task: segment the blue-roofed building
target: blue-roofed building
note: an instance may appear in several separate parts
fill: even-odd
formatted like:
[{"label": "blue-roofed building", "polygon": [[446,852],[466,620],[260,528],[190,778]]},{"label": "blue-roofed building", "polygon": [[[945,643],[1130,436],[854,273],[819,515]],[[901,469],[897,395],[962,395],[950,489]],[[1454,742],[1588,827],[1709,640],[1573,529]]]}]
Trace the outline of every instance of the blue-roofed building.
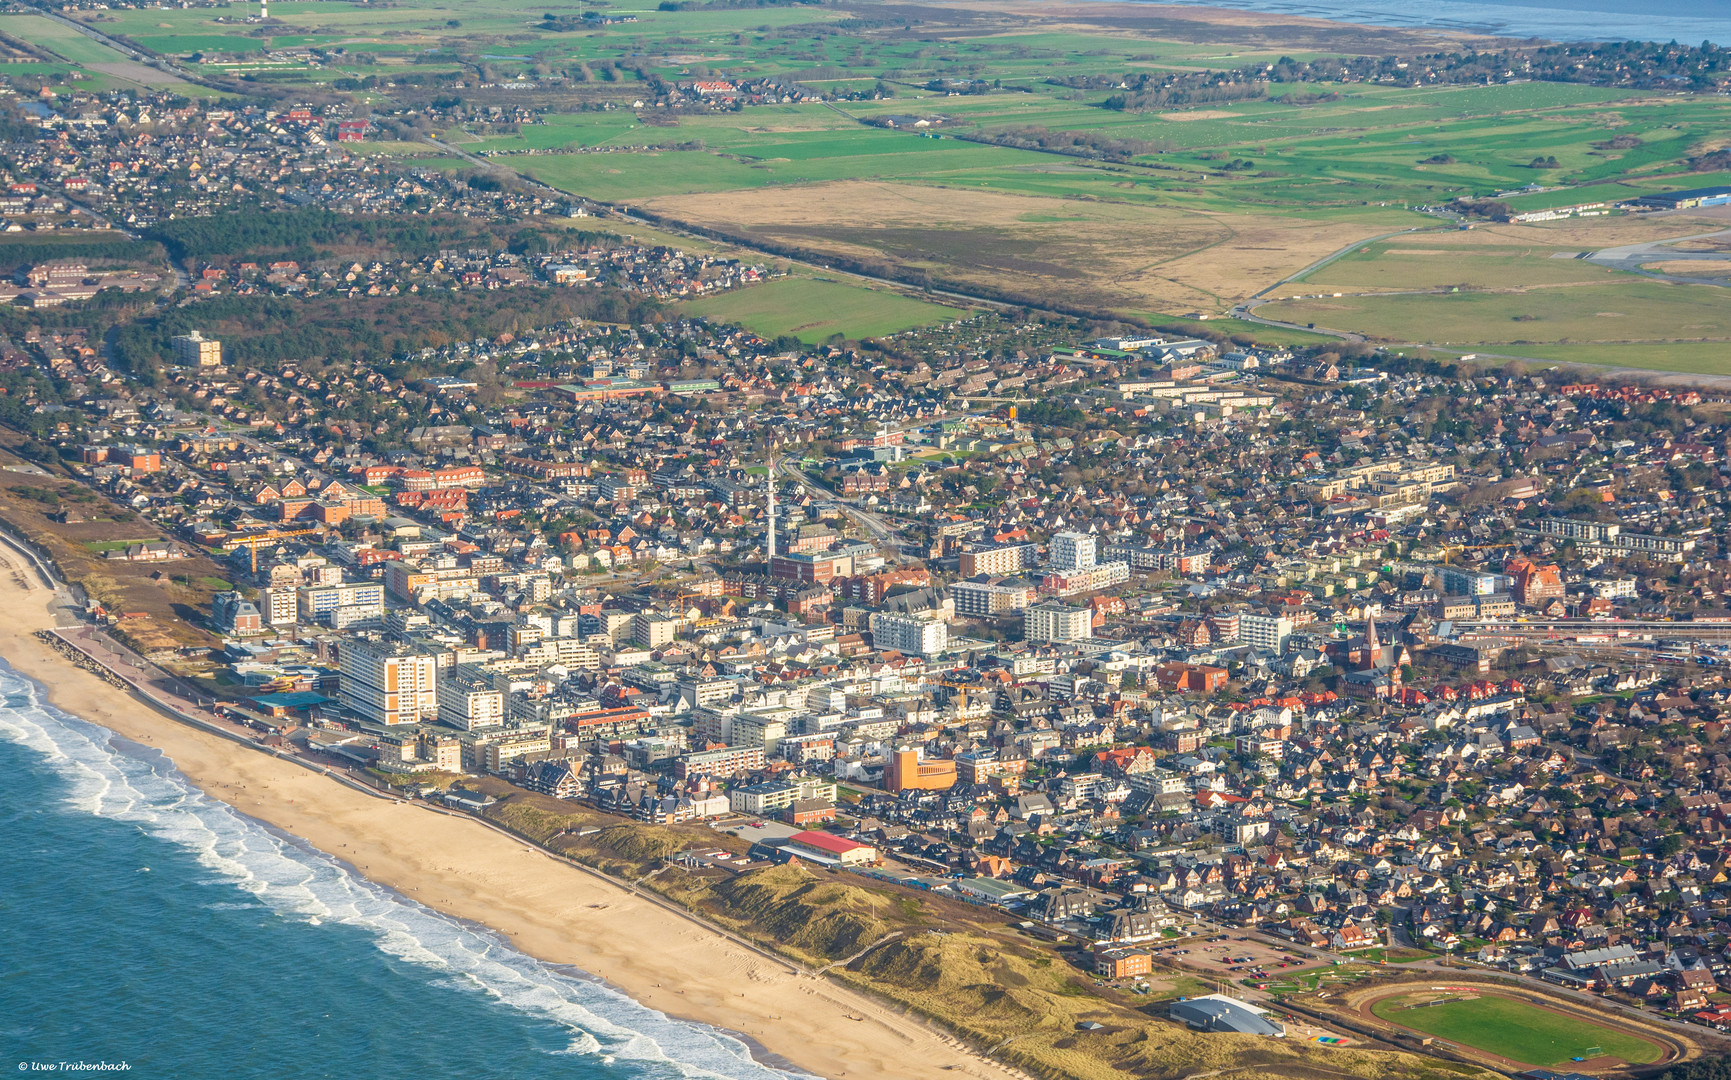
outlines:
[{"label": "blue-roofed building", "polygon": [[282,717],[291,712],[305,711],[321,705],[334,703],[334,699],[314,692],[290,692],[260,695],[252,699],[252,705],[261,712],[273,717]]}]

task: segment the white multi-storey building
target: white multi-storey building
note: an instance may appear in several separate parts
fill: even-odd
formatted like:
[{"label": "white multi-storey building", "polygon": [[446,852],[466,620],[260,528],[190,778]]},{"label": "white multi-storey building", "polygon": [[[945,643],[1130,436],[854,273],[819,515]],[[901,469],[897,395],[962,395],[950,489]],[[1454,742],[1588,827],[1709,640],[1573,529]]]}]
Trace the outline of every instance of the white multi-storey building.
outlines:
[{"label": "white multi-storey building", "polygon": [[496,686],[494,680],[479,668],[471,665],[460,665],[438,681],[436,691],[437,715],[439,722],[465,730],[503,725],[505,719],[505,695]]},{"label": "white multi-storey building", "polygon": [[1053,535],[1050,546],[1050,565],[1055,570],[1081,570],[1093,567],[1097,560],[1097,540],[1093,535],[1076,532],[1061,532]]},{"label": "white multi-storey building", "polygon": [[1238,619],[1238,640],[1253,649],[1284,655],[1288,641],[1294,629],[1292,620],[1283,616],[1243,613]]},{"label": "white multi-storey building", "polygon": [[1035,590],[1025,584],[1009,585],[986,582],[961,581],[949,586],[949,594],[954,602],[955,612],[958,616],[989,617],[1024,608],[1031,600]]},{"label": "white multi-storey building", "polygon": [[1060,642],[1086,640],[1092,636],[1092,613],[1089,609],[1051,601],[1026,607],[1024,614],[1024,639],[1030,641]]},{"label": "white multi-storey building", "polygon": [[258,606],[266,624],[272,627],[294,626],[297,622],[298,602],[297,590],[289,587],[268,587],[260,590]]},{"label": "white multi-storey building", "polygon": [[357,635],[343,639],[339,661],[340,681],[339,700],[344,707],[373,722],[389,725],[430,721],[437,715],[436,685],[437,662],[435,657],[380,638]]},{"label": "white multi-storey building", "polygon": [[222,362],[222,347],[220,341],[204,338],[199,331],[195,330],[188,334],[173,336],[172,345],[176,361],[179,365],[203,369],[218,367]]},{"label": "white multi-storey building", "polygon": [[942,620],[930,615],[907,615],[877,611],[870,616],[869,625],[875,649],[893,649],[900,652],[928,656],[942,651],[947,645],[947,626]]}]

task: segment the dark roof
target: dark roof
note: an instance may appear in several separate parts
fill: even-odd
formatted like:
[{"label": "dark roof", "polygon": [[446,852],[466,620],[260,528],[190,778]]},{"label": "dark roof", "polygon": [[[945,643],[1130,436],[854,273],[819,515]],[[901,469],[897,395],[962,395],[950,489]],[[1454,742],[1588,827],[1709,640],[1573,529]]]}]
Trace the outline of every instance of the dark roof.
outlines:
[{"label": "dark roof", "polygon": [[290,692],[259,695],[252,700],[256,703],[267,707],[289,709],[301,709],[333,702],[332,698],[313,692]]},{"label": "dark roof", "polygon": [[1170,1016],[1200,1030],[1279,1036],[1284,1034],[1284,1028],[1260,1015],[1259,1011],[1239,1001],[1218,994],[1175,1002],[1169,1009]]}]

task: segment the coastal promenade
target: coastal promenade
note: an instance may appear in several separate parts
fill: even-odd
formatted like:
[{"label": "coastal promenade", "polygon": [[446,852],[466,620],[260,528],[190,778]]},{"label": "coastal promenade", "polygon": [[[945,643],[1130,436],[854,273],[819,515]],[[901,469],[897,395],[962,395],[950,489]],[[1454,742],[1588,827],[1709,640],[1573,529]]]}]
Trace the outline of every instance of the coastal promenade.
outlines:
[{"label": "coastal promenade", "polygon": [[478,819],[379,792],[319,764],[266,745],[245,729],[215,715],[207,698],[77,620],[77,605],[35,579],[31,562],[10,545],[0,549],[0,598],[13,616],[0,625],[0,653],[17,671],[44,684],[55,706],[164,754],[187,780],[209,796],[342,861],[355,872],[428,908],[490,929],[524,954],[581,970],[665,1015],[738,1034],[764,1062],[835,1080],[937,1080],[941,1077],[1026,1080],[1020,1073],[891,1005],[795,966],[687,915],[674,912],[645,891],[562,860]]},{"label": "coastal promenade", "polygon": [[55,629],[50,633],[122,683],[142,701],[178,721],[301,766],[375,798],[419,807],[432,813],[469,820],[578,871],[618,887],[682,920],[690,921],[798,975],[817,979],[821,974],[800,963],[778,955],[726,929],[712,925],[636,883],[609,875],[545,848],[493,822],[471,814],[397,796],[346,775],[343,770],[330,768],[292,749],[271,746],[253,737],[249,728],[214,711],[213,702],[92,626]]}]

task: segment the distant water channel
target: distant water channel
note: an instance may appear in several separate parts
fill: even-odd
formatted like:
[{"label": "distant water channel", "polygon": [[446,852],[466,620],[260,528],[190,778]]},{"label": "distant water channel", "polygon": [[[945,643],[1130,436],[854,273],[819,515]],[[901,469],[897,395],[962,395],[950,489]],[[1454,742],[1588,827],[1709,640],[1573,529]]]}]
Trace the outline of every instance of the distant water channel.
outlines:
[{"label": "distant water channel", "polygon": [[1336,21],[1393,27],[1422,27],[1495,34],[1518,38],[1538,37],[1558,41],[1648,40],[1665,42],[1731,44],[1731,0],[1159,0],[1163,2],[1305,16]]}]

